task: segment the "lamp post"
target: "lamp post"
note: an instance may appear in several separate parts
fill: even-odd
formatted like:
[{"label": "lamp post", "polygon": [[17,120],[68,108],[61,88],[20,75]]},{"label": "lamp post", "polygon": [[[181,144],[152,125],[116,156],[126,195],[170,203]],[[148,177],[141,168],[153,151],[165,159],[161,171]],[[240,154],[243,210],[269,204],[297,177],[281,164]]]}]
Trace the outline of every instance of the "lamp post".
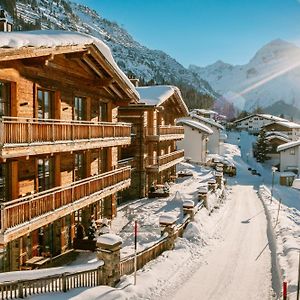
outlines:
[{"label": "lamp post", "polygon": [[271,196],[271,204],[273,199],[273,195],[274,181],[274,176],[275,172],[279,169],[277,167],[273,166],[272,167],[272,181]]}]

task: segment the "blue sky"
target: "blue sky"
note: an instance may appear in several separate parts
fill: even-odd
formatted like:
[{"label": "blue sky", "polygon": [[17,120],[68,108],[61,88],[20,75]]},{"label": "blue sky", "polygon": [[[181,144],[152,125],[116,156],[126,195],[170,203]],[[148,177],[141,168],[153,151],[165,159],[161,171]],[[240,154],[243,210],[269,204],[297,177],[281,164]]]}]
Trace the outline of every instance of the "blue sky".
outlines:
[{"label": "blue sky", "polygon": [[300,0],[295,0],[73,0],[76,2],[84,4],[98,11],[101,16],[116,22],[123,27],[140,43],[152,49],[161,49],[173,57],[185,66],[192,64],[203,66],[213,63],[219,59],[232,64],[245,64],[251,58],[260,47],[274,39],[279,38],[300,44]]}]

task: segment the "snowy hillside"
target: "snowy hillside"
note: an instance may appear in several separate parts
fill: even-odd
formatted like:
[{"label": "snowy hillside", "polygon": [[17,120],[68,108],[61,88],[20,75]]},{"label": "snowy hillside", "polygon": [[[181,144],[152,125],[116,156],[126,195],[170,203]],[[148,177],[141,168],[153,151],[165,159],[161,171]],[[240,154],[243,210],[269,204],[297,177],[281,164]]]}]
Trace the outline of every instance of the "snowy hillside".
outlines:
[{"label": "snowy hillside", "polygon": [[[15,28],[18,30],[39,29],[60,29],[78,31],[93,35],[99,38],[109,45],[112,50],[117,63],[126,74],[138,77],[143,83],[160,84],[166,83],[171,84],[178,85],[188,90],[192,88],[200,95],[208,95],[213,97],[216,95],[208,83],[195,74],[190,70],[184,67],[174,59],[162,51],[154,50],[149,49],[135,41],[129,33],[114,22],[111,22],[101,17],[97,12],[86,7],[66,0],[0,0],[0,5],[8,10],[8,3],[11,6],[14,1],[15,5],[13,10],[11,7],[10,15],[14,15]],[[195,102],[195,97],[191,97],[186,101]]]},{"label": "snowy hillside", "polygon": [[274,110],[277,104],[284,102],[294,107],[300,108],[300,49],[291,43],[279,39],[273,41],[262,47],[246,65],[238,65],[234,66],[220,61],[206,67],[189,66],[190,69],[209,82],[214,89],[228,100],[232,101],[237,107],[251,111],[259,106],[264,108],[272,106]]}]

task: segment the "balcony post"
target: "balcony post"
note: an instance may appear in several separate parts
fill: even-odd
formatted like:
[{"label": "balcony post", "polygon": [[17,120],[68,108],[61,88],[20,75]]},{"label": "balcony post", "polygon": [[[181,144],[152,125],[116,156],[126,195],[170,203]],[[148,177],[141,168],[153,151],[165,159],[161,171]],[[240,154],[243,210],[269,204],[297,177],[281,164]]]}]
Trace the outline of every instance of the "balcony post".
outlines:
[{"label": "balcony post", "polygon": [[4,211],[5,207],[2,203],[1,205],[1,233],[3,233],[5,229],[5,225],[4,220],[5,220]]},{"label": "balcony post", "polygon": [[2,118],[0,121],[0,146],[4,146],[3,145],[5,142],[4,138],[5,134],[4,129],[4,121]]}]

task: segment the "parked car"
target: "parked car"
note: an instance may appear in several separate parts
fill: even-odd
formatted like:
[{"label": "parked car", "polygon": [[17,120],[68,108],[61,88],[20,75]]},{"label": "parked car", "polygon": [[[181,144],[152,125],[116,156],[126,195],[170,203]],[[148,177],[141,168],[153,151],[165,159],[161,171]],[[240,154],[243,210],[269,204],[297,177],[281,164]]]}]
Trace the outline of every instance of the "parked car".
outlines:
[{"label": "parked car", "polygon": [[251,172],[252,175],[257,175],[257,171],[254,169],[252,169]]},{"label": "parked car", "polygon": [[253,169],[250,167],[249,166],[248,171],[251,171]]},{"label": "parked car", "polygon": [[259,173],[255,174],[258,176],[261,176],[261,174]]}]

